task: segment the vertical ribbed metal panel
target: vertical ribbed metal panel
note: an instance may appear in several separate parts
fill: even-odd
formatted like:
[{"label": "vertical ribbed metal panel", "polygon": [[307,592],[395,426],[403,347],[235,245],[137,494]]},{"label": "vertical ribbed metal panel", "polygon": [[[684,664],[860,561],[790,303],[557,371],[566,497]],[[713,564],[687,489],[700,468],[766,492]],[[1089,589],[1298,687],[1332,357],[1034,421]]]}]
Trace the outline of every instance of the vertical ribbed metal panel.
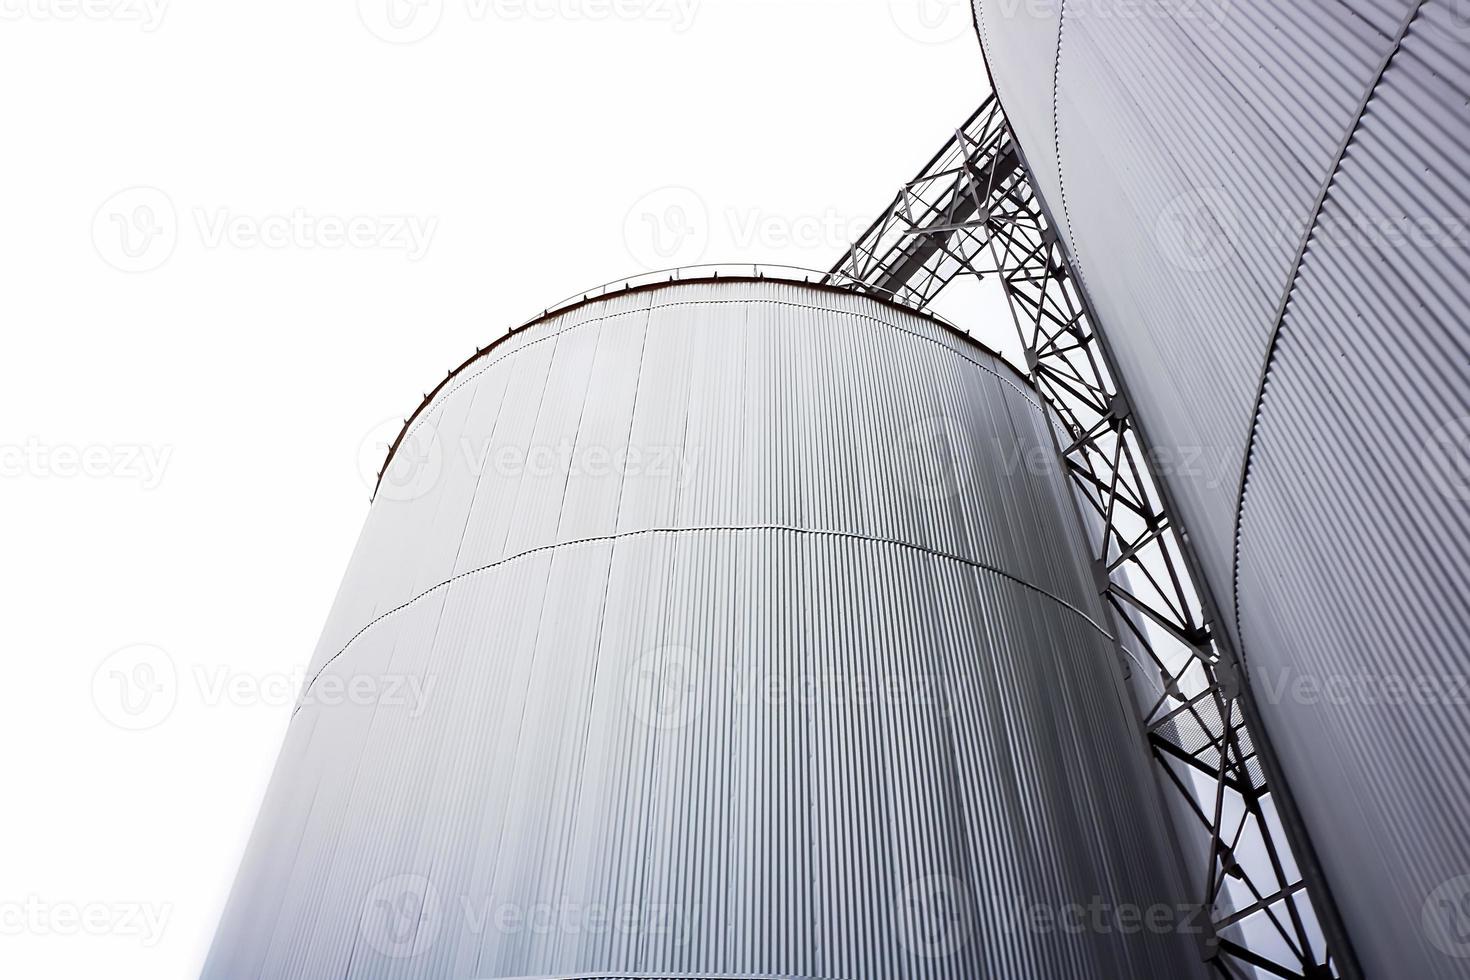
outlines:
[{"label": "vertical ribbed metal panel", "polygon": [[[977,0],[977,20],[994,80],[1050,209],[1061,224],[1139,417],[1155,445],[1199,457],[1199,465],[1163,471],[1241,651],[1261,712],[1363,966],[1371,977],[1470,975],[1463,903],[1470,894],[1470,848],[1463,825],[1470,806],[1465,639],[1470,622],[1470,196],[1470,12],[1454,0],[1125,2],[1068,0],[1061,15],[1004,0]],[[1036,71],[1016,65],[1048,24],[1059,42],[1054,113],[1042,107]]]},{"label": "vertical ribbed metal panel", "polygon": [[[1052,132],[1053,94],[1063,0],[1031,0],[1023,4],[1007,0],[1003,3],[975,4],[975,20],[992,73],[1007,80],[1005,104],[1008,108],[1008,120],[1025,147],[1031,172],[1045,200],[1061,200],[1060,176]],[[1025,6],[1024,15],[1016,9]]]},{"label": "vertical ribbed metal panel", "polygon": [[[1282,291],[1292,277],[1300,235],[1310,221],[1320,186],[1389,41],[1346,3],[1283,4],[1273,0],[1070,0],[1037,4],[977,1],[999,98],[1013,123],[1041,193],[1064,235],[1152,439],[1187,453],[1186,475],[1173,488],[1211,582],[1227,604],[1231,593],[1235,501],[1257,384]],[[1040,27],[1050,25],[1055,80],[1039,77]],[[1027,69],[1007,70],[1013,58]]]},{"label": "vertical ribbed metal panel", "polygon": [[[524,329],[467,366],[423,412],[375,503],[325,632],[208,966],[206,977],[936,977],[1188,977],[1202,975],[1194,917],[1182,915],[1169,835],[1095,592],[1074,511],[1031,390],[1007,365],[931,320],[849,292],[769,281],[670,284],[593,301]],[[421,680],[422,699],[323,704],[322,689],[400,674]],[[519,466],[542,448],[566,446],[572,466]]]},{"label": "vertical ribbed metal panel", "polygon": [[[1383,945],[1365,942],[1364,957],[1376,976],[1463,977],[1470,973],[1462,904],[1470,890],[1451,883],[1470,873],[1470,769],[1464,754],[1470,743],[1470,661],[1465,648],[1470,615],[1470,328],[1470,184],[1464,171],[1470,158],[1470,22],[1450,4],[1426,4],[1380,82],[1342,163],[1302,264],[1267,377],[1241,517],[1240,608],[1243,636],[1269,725],[1297,779],[1297,796],[1326,853],[1353,856],[1354,885],[1340,899],[1351,921],[1382,923],[1392,930]],[[1295,682],[1304,677],[1333,681],[1326,695],[1302,694]],[[1292,582],[1290,606],[1281,603],[1281,583]]]}]

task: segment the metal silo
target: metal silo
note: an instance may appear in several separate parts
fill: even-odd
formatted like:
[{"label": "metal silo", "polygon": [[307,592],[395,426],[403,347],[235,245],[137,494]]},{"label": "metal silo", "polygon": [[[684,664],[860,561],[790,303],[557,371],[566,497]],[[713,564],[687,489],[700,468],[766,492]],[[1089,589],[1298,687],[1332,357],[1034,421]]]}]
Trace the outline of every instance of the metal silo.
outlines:
[{"label": "metal silo", "polygon": [[1371,977],[1449,978],[1470,972],[1470,771],[1462,759],[1469,737],[1466,638],[1470,623],[1470,236],[1470,15],[1451,0],[1344,0],[1286,3],[1251,0],[1081,0],[1035,4],[975,0],[976,23],[993,82],[1154,448],[1190,462],[1162,472],[1246,671],[1257,707],[1363,970]]},{"label": "metal silo", "polygon": [[1200,977],[1198,922],[1175,878],[1175,855],[1068,489],[1054,467],[1052,438],[1028,382],[993,354],[936,320],[875,297],[805,282],[727,276],[636,285],[563,306],[477,353],[431,394],[398,441],[328,622],[208,965],[206,977],[1047,977]]}]

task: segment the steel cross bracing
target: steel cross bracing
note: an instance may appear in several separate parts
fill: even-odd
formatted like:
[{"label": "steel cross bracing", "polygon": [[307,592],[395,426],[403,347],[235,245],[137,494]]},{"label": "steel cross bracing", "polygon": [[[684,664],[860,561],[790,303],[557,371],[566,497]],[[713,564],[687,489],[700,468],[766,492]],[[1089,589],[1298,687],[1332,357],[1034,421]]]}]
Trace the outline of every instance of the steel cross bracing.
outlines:
[{"label": "steel cross bracing", "polygon": [[1027,371],[1049,410],[1057,452],[1093,541],[1097,585],[1110,610],[1138,713],[1175,821],[1186,880],[1199,896],[1208,924],[1199,930],[1203,956],[1221,977],[1317,977],[1354,976],[1337,919],[1318,887],[1304,848],[1294,853],[1287,833],[1304,842],[1280,793],[1273,793],[1274,771],[1247,719],[1254,715],[1227,638],[1212,628],[1213,610],[1154,468],[1172,463],[1169,455],[1148,451],[1061,243],[1050,224],[998,102],[988,99],[830,272],[827,282],[875,290],[922,309],[959,276],[997,277],[1005,292],[1024,346]]}]

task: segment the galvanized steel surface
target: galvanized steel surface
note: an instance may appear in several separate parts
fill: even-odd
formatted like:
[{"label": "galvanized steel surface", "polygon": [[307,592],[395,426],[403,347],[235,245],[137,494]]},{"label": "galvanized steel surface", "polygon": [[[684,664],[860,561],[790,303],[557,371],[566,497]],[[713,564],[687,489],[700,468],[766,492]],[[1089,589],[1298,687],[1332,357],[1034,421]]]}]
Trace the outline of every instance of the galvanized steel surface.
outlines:
[{"label": "galvanized steel surface", "polygon": [[1470,627],[1470,267],[1470,11],[1451,0],[1285,3],[1250,0],[1137,3],[1103,0],[1024,4],[976,0],[977,23],[997,89],[1051,210],[1061,224],[1139,418],[1169,465],[1161,466],[1247,667],[1259,709],[1367,974],[1376,977],[1470,976],[1470,837],[1463,832],[1470,796],[1466,636]]},{"label": "galvanized steel surface", "polygon": [[[1181,909],[1171,846],[1068,496],[1031,391],[1007,365],[928,319],[855,294],[782,283],[709,282],[612,295],[548,318],[495,348],[436,396],[395,455],[337,599],[206,972],[207,977],[781,976],[786,977],[1187,977],[1201,975],[1195,915]],[[364,679],[380,694],[401,678],[400,697],[351,698]]]}]

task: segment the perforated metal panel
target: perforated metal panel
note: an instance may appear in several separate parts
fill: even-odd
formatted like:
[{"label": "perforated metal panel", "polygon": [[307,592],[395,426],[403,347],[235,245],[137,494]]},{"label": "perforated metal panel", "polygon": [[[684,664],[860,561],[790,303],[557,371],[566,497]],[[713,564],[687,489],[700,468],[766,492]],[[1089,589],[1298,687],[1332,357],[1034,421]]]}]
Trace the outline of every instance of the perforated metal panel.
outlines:
[{"label": "perforated metal panel", "polygon": [[[587,303],[524,329],[467,366],[421,414],[381,487],[328,625],[205,975],[209,977],[1049,977],[1199,977],[1199,925],[1172,873],[1175,859],[1065,486],[1054,467],[1046,425],[1024,380],[992,355],[929,319],[854,293],[790,283],[721,281],[648,288]],[[417,679],[421,697],[326,700],[321,693],[393,676]]]}]

